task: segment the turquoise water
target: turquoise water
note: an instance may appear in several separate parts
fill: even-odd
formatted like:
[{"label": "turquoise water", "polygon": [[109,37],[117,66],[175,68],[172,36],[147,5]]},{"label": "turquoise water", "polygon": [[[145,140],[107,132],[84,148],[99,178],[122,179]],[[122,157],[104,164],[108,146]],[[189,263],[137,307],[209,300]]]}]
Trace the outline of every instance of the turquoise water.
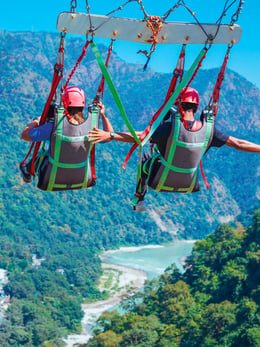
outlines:
[{"label": "turquoise water", "polygon": [[178,268],[183,272],[183,267],[180,262],[181,258],[191,255],[192,249],[195,241],[193,242],[183,242],[179,241],[179,242],[167,246],[152,248],[154,247],[130,251],[125,250],[121,251],[120,250],[113,253],[107,254],[104,256],[104,260],[113,264],[124,266],[136,269],[145,271],[150,279],[157,277],[164,272],[167,267],[175,263]]}]

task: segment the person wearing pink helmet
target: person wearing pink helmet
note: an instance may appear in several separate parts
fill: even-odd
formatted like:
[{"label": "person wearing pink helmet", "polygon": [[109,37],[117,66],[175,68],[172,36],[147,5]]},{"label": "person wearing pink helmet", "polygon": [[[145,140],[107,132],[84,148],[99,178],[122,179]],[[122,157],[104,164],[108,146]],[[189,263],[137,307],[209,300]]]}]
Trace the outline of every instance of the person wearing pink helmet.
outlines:
[{"label": "person wearing pink helmet", "polygon": [[[135,212],[142,212],[146,210],[143,200],[147,190],[147,186],[158,191],[187,192],[195,192],[200,191],[197,173],[198,164],[202,156],[212,147],[219,147],[226,145],[237,150],[249,152],[260,152],[260,145],[241,139],[226,135],[217,129],[214,124],[215,117],[202,113],[201,120],[195,120],[194,115],[199,107],[199,93],[193,88],[189,87],[182,90],[175,104],[178,108],[173,107],[169,110],[160,126],[155,130],[149,141],[157,147],[157,152],[154,156],[149,153],[144,153],[142,160],[142,171],[140,180],[136,190],[136,200],[133,204],[133,208]],[[98,129],[94,129],[88,133],[91,142],[96,143],[113,139],[117,141],[134,143],[135,139],[130,133],[120,132],[113,133],[113,137],[109,132]],[[169,175],[163,179],[164,186],[160,180],[165,168]],[[165,183],[170,175],[170,184],[167,188]],[[141,136],[142,132],[136,132],[136,136]],[[177,135],[175,135],[174,129],[179,129]],[[196,149],[202,143],[202,148]],[[186,190],[185,181],[188,181]],[[171,154],[171,161],[168,159]]]},{"label": "person wearing pink helmet", "polygon": [[[71,86],[66,88],[62,97],[62,101],[64,106],[66,115],[70,123],[76,125],[82,124],[88,117],[88,114],[85,118],[83,112],[86,105],[86,99],[84,91],[80,88],[76,86]],[[42,125],[39,125],[40,117],[34,120],[25,127],[22,132],[21,137],[24,141],[35,142],[50,141],[51,135],[53,131],[55,122],[54,121],[55,117],[57,117],[58,105],[54,104],[51,104],[47,115],[47,122]],[[113,129],[110,122],[105,113],[105,108],[102,102],[99,101],[97,104],[99,107],[103,125],[103,129],[112,133]],[[23,179],[26,183],[30,183],[32,181],[31,172],[31,161],[20,166],[20,170],[22,174]],[[36,165],[38,160],[35,160]]]}]

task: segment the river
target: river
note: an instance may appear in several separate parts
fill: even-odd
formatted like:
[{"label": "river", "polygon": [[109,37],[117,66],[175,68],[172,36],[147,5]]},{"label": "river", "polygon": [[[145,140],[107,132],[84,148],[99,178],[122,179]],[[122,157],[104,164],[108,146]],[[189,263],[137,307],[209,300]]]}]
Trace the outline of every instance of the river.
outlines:
[{"label": "river", "polygon": [[173,244],[162,246],[131,247],[126,247],[119,250],[113,251],[106,251],[102,257],[103,261],[110,263],[140,270],[141,270],[147,273],[149,279],[157,277],[164,272],[167,267],[174,263],[178,267],[180,271],[183,271],[182,259],[191,254],[193,246],[195,241],[191,240],[192,241],[179,241]]},{"label": "river", "polygon": [[[167,267],[175,263],[181,272],[184,270],[182,264],[184,258],[190,255],[195,241],[178,241],[173,244],[162,246],[126,247],[115,250],[108,251],[103,253],[101,258],[104,263],[103,266],[108,266],[107,263],[122,271],[122,282],[125,286],[129,285],[129,281],[134,282],[137,288],[141,289],[146,279],[153,279],[163,273]],[[90,327],[94,325],[100,315],[106,310],[116,308],[120,301],[120,295],[116,295],[116,296],[107,300],[98,302],[91,304],[83,304],[82,307],[85,314],[82,323],[82,333],[77,335],[69,335],[65,340],[67,347],[72,347],[78,343],[86,343],[91,337],[91,332]]]}]

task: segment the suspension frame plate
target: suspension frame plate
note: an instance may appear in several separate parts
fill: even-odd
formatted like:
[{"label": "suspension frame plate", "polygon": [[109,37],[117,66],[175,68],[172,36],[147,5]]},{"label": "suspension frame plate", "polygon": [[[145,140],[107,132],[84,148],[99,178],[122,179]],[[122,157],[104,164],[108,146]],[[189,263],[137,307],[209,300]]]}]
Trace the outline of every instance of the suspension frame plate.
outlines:
[{"label": "suspension frame plate", "polygon": [[[63,12],[59,14],[56,27],[59,32],[69,33],[79,35],[87,35],[97,37],[143,43],[153,44],[153,32],[145,20],[130,19],[126,18],[102,16],[103,15],[90,15],[86,13]],[[216,44],[235,44],[240,41],[242,30],[240,26],[236,24],[232,26],[225,24],[219,26],[216,24],[202,24],[179,22],[164,22],[157,36],[157,44],[203,44],[207,43]],[[211,41],[206,41],[209,36],[215,39]],[[200,27],[202,26],[204,30]],[[216,31],[217,33],[215,38]]]}]

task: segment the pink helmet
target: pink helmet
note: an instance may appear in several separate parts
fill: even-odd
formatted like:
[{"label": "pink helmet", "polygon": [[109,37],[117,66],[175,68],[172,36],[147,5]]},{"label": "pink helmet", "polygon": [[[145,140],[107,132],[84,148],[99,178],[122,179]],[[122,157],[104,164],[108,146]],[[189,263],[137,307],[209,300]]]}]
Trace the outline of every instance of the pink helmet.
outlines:
[{"label": "pink helmet", "polygon": [[180,95],[181,101],[182,102],[193,103],[197,105],[199,105],[199,96],[198,92],[194,88],[188,87],[183,89]]},{"label": "pink helmet", "polygon": [[64,93],[63,100],[63,102],[65,107],[70,107],[68,106],[77,107],[84,107],[86,104],[85,94],[83,90],[80,88],[75,86],[71,86],[67,88],[66,89]]}]

